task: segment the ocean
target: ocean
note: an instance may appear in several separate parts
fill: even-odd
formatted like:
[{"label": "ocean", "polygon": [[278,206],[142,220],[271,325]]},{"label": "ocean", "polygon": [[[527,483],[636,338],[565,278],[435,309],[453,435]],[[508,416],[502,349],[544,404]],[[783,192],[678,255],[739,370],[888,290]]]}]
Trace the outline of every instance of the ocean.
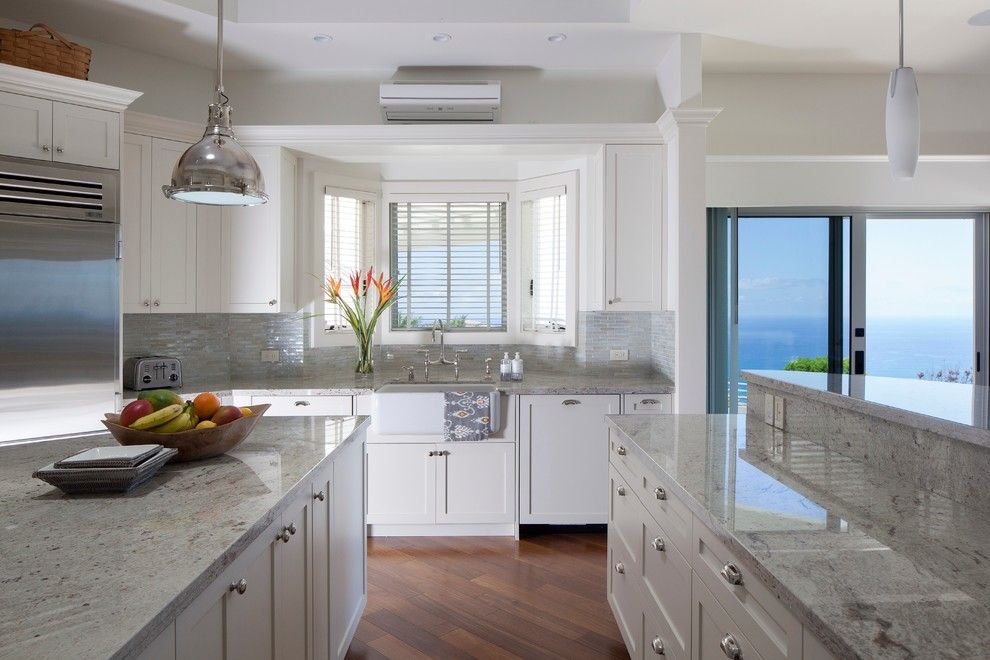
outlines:
[{"label": "ocean", "polygon": [[[953,369],[972,369],[973,337],[972,320],[968,318],[884,318],[869,319],[867,327],[866,370],[869,375],[916,378],[919,372],[931,373]],[[787,362],[796,357],[812,357],[826,355],[827,327],[825,318],[803,317],[740,317],[739,321],[739,364],[741,369],[783,369]]]}]

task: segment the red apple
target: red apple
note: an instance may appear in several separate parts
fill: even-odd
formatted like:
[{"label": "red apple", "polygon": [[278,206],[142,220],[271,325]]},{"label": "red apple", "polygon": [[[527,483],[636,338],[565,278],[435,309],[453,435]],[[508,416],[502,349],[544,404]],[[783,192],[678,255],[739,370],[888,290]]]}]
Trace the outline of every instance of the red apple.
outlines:
[{"label": "red apple", "polygon": [[129,427],[133,422],[155,411],[151,402],[143,399],[138,399],[126,405],[121,412],[119,421],[120,425]]},{"label": "red apple", "polygon": [[211,420],[219,426],[223,425],[241,418],[243,415],[242,411],[237,406],[221,406],[212,417]]}]

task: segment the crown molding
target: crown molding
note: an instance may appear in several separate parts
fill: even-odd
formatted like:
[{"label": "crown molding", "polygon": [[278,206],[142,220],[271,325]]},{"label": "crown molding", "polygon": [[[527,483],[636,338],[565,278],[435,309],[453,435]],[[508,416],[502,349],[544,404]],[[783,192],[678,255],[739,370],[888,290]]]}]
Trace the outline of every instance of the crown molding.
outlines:
[{"label": "crown molding", "polygon": [[126,111],[123,115],[123,132],[186,142],[196,142],[202,137],[205,125],[148,114],[131,111]]},{"label": "crown molding", "polygon": [[[744,164],[808,163],[881,163],[886,164],[888,160],[886,155],[708,155],[705,160],[709,163]],[[990,154],[956,155],[939,155],[934,154],[919,156],[919,162],[946,163],[985,163],[990,162]]]},{"label": "crown molding", "polygon": [[682,127],[689,126],[706,128],[724,108],[688,107],[667,108],[656,123],[659,132],[664,138],[668,138],[672,133]]},{"label": "crown molding", "polygon": [[0,64],[0,91],[6,92],[117,112],[121,112],[143,94],[140,92],[6,64]]}]

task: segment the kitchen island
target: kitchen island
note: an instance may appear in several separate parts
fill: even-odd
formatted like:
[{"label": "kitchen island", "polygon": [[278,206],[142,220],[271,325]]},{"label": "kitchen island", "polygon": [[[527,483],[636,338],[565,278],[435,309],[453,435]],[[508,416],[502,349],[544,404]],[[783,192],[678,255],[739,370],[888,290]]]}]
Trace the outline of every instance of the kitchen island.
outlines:
[{"label": "kitchen island", "polygon": [[[990,543],[990,516],[985,509],[956,502],[817,443],[744,416],[710,415],[610,416],[613,515],[609,526],[610,598],[629,646],[697,650],[703,659],[711,649],[745,658],[893,658],[916,657],[972,658],[985,656],[987,622],[990,618],[990,567],[985,550]],[[672,587],[691,584],[686,594]]]},{"label": "kitchen island", "polygon": [[3,588],[3,620],[0,626],[0,658],[166,658],[185,657],[182,646],[194,640],[201,652],[214,641],[228,658],[237,657],[237,645],[254,645],[255,657],[270,657],[263,649],[322,647],[341,658],[365,603],[364,456],[365,417],[262,418],[250,437],[227,455],[202,461],[168,465],[148,483],[127,494],[69,496],[30,476],[34,469],[88,447],[115,443],[109,435],[0,447],[0,515],[5,529],[0,545],[0,582]]}]

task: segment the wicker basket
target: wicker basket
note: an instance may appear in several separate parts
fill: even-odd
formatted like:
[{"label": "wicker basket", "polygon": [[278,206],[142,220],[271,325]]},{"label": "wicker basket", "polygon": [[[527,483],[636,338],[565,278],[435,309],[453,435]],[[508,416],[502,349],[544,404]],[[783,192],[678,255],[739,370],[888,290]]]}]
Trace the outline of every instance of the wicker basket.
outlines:
[{"label": "wicker basket", "polygon": [[71,42],[46,25],[41,23],[33,25],[29,30],[19,30],[8,28],[0,28],[0,63],[13,65],[80,79],[88,80],[91,55],[91,49]]}]

